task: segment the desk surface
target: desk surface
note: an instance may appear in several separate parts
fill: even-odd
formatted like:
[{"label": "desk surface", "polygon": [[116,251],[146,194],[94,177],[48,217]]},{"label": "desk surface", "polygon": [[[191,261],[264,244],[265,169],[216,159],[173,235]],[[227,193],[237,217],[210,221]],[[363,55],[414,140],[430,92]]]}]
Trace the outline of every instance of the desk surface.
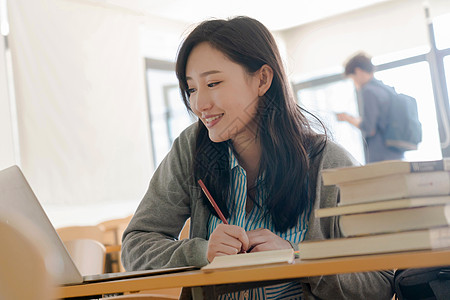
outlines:
[{"label": "desk surface", "polygon": [[111,281],[70,286],[63,286],[58,289],[58,297],[65,298],[97,295],[113,293],[134,292],[145,290],[185,287],[203,286],[225,284],[285,279],[324,275],[403,268],[414,268],[450,265],[450,249],[439,251],[424,251],[358,256],[341,258],[303,261],[297,259],[294,264],[280,264],[224,270],[207,273],[200,270],[177,273]]}]

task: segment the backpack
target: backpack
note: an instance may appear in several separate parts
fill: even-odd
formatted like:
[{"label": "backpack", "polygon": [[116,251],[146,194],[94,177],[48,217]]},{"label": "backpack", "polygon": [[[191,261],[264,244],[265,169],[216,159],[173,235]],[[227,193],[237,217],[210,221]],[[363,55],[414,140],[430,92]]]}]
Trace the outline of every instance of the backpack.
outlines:
[{"label": "backpack", "polygon": [[387,124],[383,132],[383,135],[386,146],[402,151],[417,150],[419,144],[422,140],[422,126],[418,117],[418,112],[416,99],[410,96],[396,92],[394,88],[384,85],[383,85],[388,91],[390,95],[390,105],[387,118]]},{"label": "backpack", "polygon": [[450,267],[434,267],[430,268],[404,269],[395,270],[394,281],[394,286],[396,299],[403,300],[446,300],[450,299]]}]

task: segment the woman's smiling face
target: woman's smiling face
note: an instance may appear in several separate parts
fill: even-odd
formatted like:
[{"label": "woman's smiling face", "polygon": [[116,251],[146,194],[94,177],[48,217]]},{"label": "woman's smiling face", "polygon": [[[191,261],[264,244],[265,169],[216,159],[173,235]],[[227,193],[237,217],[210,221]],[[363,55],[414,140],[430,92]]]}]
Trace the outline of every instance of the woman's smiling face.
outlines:
[{"label": "woman's smiling face", "polygon": [[194,47],[189,56],[186,67],[186,75],[188,87],[190,107],[208,129],[210,139],[214,142],[222,142],[230,139],[234,142],[242,140],[255,139],[258,125],[254,122],[259,98],[258,94],[260,83],[257,72],[253,75],[247,73],[243,67],[227,58],[222,52],[212,47],[206,41]]}]

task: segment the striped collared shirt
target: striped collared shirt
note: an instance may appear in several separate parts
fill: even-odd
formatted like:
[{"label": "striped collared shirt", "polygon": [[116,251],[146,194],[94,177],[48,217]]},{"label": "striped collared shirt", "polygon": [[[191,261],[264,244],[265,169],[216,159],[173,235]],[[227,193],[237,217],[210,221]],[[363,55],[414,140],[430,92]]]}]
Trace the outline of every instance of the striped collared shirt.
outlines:
[{"label": "striped collared shirt", "polygon": [[[248,231],[260,228],[268,229],[288,241],[295,244],[303,241],[307,230],[307,222],[308,214],[302,214],[299,218],[297,225],[284,232],[279,232],[275,230],[272,222],[270,216],[265,215],[263,203],[267,197],[267,193],[264,188],[260,183],[263,178],[258,178],[253,208],[249,213],[246,212],[247,188],[247,181],[246,172],[240,165],[230,146],[229,150],[230,160],[230,166],[232,179],[230,196],[227,203],[230,213],[228,220],[229,224],[239,226]],[[295,281],[276,285],[258,288],[221,295],[220,299],[264,299],[268,300],[275,299],[287,299],[292,300],[301,298],[302,291],[300,283]],[[208,224],[208,238],[217,226],[222,223],[220,219],[211,214]]]}]

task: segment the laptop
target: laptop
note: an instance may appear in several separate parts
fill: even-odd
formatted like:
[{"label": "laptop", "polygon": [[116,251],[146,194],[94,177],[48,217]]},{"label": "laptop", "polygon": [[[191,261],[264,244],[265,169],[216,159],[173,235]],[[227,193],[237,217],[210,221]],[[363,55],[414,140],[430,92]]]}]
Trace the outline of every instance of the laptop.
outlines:
[{"label": "laptop", "polygon": [[82,276],[72,259],[49,219],[20,169],[18,166],[13,166],[0,171],[0,211],[12,212],[21,215],[42,232],[52,250],[58,255],[61,261],[61,268],[56,277],[57,283],[63,285],[68,285],[131,278],[141,276],[153,275],[170,273],[189,270],[198,269],[198,268],[191,266],[172,268],[113,273],[110,273]]}]

